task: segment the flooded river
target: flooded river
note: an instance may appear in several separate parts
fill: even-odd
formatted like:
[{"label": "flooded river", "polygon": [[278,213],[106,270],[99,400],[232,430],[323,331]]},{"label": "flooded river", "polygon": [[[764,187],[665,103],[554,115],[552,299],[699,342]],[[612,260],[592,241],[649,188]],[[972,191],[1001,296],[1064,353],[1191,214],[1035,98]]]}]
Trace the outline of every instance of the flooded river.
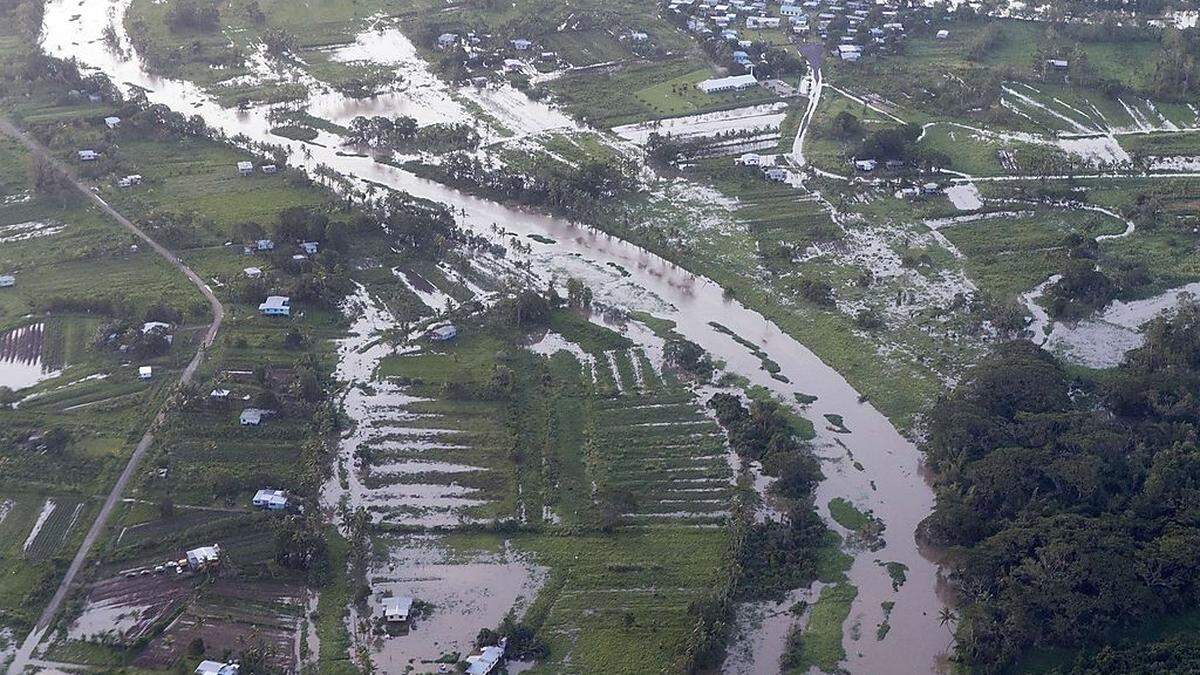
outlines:
[{"label": "flooded river", "polygon": [[[561,219],[476,198],[363,157],[337,155],[338,139],[324,131],[313,146],[272,136],[266,108],[225,109],[192,84],[149,74],[136,55],[123,58],[103,44],[100,35],[111,24],[127,45],[121,20],[128,0],[51,0],[46,7],[43,47],[50,55],[76,59],[107,74],[118,84],[146,88],[150,100],[186,114],[198,114],[231,137],[242,133],[252,140],[291,147],[293,164],[311,171],[323,164],[352,179],[376,182],[454,207],[463,226],[484,234],[495,224],[530,241],[535,271],[547,276],[559,270],[587,267],[594,287],[606,303],[635,309],[648,308],[655,314],[677,322],[677,331],[702,346],[736,372],[791,402],[797,392],[817,398],[802,412],[818,423],[818,453],[828,459],[818,501],[822,509],[831,497],[845,497],[886,523],[884,548],[858,556],[849,578],[860,589],[846,627],[847,670],[858,673],[916,673],[934,671],[950,639],[946,628],[939,625],[938,566],[919,550],[912,533],[933,505],[933,495],[921,473],[920,452],[869,403],[864,403],[844,378],[767,319],[725,296],[721,288],[629,243]],[[339,377],[367,378],[376,347],[363,351],[343,349]],[[773,378],[761,368],[761,359],[710,322],[728,325],[779,363],[789,384]],[[753,663],[755,651],[778,654],[778,650],[736,650],[727,669],[737,672],[772,672],[777,663]],[[894,591],[888,574],[876,561],[903,563],[908,569],[907,582]],[[895,602],[890,618],[891,629],[884,641],[875,640],[875,625],[883,620],[882,602]],[[510,109],[528,104],[531,115],[544,115],[545,104],[504,100]],[[844,429],[837,433],[824,427],[825,414],[841,416]],[[367,405],[373,392],[350,393],[349,405]],[[358,327],[365,330],[381,318],[375,313]],[[322,109],[352,108],[324,99]],[[785,632],[772,629],[773,641]]]}]

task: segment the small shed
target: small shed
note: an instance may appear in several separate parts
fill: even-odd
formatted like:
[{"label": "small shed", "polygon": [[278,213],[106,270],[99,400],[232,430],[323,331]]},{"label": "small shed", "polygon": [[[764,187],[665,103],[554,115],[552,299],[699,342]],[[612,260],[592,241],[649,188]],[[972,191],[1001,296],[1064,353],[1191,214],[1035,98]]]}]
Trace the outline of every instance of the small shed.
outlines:
[{"label": "small shed", "polygon": [[1047,65],[1051,68],[1055,70],[1067,70],[1069,67],[1069,61],[1061,59],[1047,59]]},{"label": "small shed", "polygon": [[411,608],[413,603],[413,598],[409,597],[394,596],[385,598],[381,601],[385,618],[389,623],[400,623],[407,622],[410,617]]},{"label": "small shed", "polygon": [[246,408],[241,414],[239,419],[241,426],[260,426],[262,419],[262,410],[255,408]]},{"label": "small shed", "polygon": [[223,401],[228,399],[231,394],[231,390],[222,388],[218,389],[211,390],[210,399]]},{"label": "small shed", "polygon": [[84,162],[97,160],[99,158],[99,154],[93,150],[88,149],[78,150],[78,159]]},{"label": "small shed", "polygon": [[274,174],[278,172],[278,167],[274,164],[266,164],[261,166],[262,173],[267,174]]},{"label": "small shed", "polygon": [[939,30],[936,34],[936,38],[940,40],[948,39],[950,34],[948,30],[942,29],[944,30]]},{"label": "small shed", "polygon": [[153,368],[150,366],[143,366],[139,368],[138,375],[140,380],[148,380],[152,379],[153,375]]}]

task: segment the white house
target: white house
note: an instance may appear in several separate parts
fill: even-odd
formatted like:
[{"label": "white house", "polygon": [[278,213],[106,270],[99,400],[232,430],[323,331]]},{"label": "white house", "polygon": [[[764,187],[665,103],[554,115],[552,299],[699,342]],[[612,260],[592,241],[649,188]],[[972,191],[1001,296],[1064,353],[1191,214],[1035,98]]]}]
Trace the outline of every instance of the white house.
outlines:
[{"label": "white house", "polygon": [[278,172],[278,167],[274,164],[268,164],[261,166],[262,173],[267,174],[274,174]]},{"label": "white house", "polygon": [[452,47],[458,42],[458,38],[457,34],[451,33],[442,33],[437,40],[437,49],[446,49]]},{"label": "white house", "polygon": [[857,170],[868,172],[875,170],[877,166],[877,161],[874,159],[860,159],[853,162]]},{"label": "white house", "polygon": [[948,30],[942,29],[944,30],[939,30],[936,34],[936,39],[943,40],[948,38],[950,34]]},{"label": "white house", "polygon": [[104,122],[109,129],[114,129],[118,127],[121,122],[121,118],[114,116],[109,116],[104,118]]},{"label": "white house", "polygon": [[15,286],[15,276],[11,275],[0,275],[0,288],[7,288]]},{"label": "white house", "polygon": [[310,255],[314,255],[318,253],[319,247],[319,242],[303,242],[299,245],[306,253]]},{"label": "white house", "polygon": [[409,597],[404,597],[395,596],[382,599],[382,603],[385,619],[390,623],[405,622],[409,620],[413,598]]},{"label": "white house", "polygon": [[239,419],[241,426],[260,426],[262,419],[262,411],[255,408],[246,408],[241,414]]},{"label": "white house", "polygon": [[503,69],[510,72],[519,71],[524,68],[524,63],[517,59],[505,59],[503,62]]},{"label": "white house", "polygon": [[751,73],[721,78],[708,79],[700,82],[696,85],[703,93],[710,94],[728,91],[741,91],[756,86],[758,83],[755,77]]},{"label": "white house", "polygon": [[78,159],[81,161],[94,161],[99,158],[99,154],[93,150],[86,149],[78,151]]},{"label": "white house", "polygon": [[530,40],[518,38],[511,40],[511,44],[513,48],[519,51],[526,51],[532,48],[533,44]]},{"label": "white house", "polygon": [[862,55],[861,47],[857,45],[844,44],[842,45],[838,45],[838,52],[841,59],[845,61],[857,61]]},{"label": "white house", "polygon": [[269,296],[264,302],[259,305],[259,309],[262,314],[266,316],[290,316],[290,298],[286,296]]},{"label": "white house", "polygon": [[1050,59],[1045,63],[1052,68],[1058,70],[1067,70],[1069,67],[1069,61],[1061,59]]},{"label": "white house", "polygon": [[784,168],[769,168],[764,171],[764,175],[770,180],[778,182],[786,182],[790,174]]},{"label": "white house", "polygon": [[254,267],[248,267],[244,269],[244,273],[246,277],[254,279],[261,278],[263,273],[262,268]]},{"label": "white house", "polygon": [[186,556],[187,563],[190,569],[194,571],[198,571],[219,565],[220,557],[220,548],[218,544],[214,544],[187,551]]},{"label": "white house", "polygon": [[117,183],[119,187],[126,188],[141,184],[143,179],[142,175],[136,174],[132,174],[119,179]]},{"label": "white house", "polygon": [[780,14],[785,17],[794,17],[801,16],[804,14],[804,10],[800,5],[784,4],[779,7]]},{"label": "white house", "polygon": [[630,33],[630,39],[635,42],[646,42],[649,38],[649,34],[642,32],[635,31]]},{"label": "white house", "polygon": [[195,675],[238,675],[240,669],[240,665],[235,663],[224,663],[215,661],[203,660],[194,671]]},{"label": "white house", "polygon": [[281,490],[262,489],[257,491],[252,500],[252,504],[256,507],[271,510],[282,510],[286,508],[288,503],[288,499],[285,491]]},{"label": "white house", "polygon": [[230,389],[216,389],[212,390],[210,394],[210,398],[214,400],[227,400],[231,394]]},{"label": "white house", "polygon": [[499,645],[485,647],[477,653],[469,656],[465,659],[469,665],[466,671],[467,675],[487,675],[495,671],[503,659],[507,644],[507,638],[501,638]]},{"label": "white house", "polygon": [[239,161],[236,166],[238,173],[242,176],[248,176],[253,174],[254,167],[252,162],[248,161]]},{"label": "white house", "polygon": [[735,164],[742,166],[749,166],[756,167],[761,165],[763,158],[761,155],[754,153],[745,153],[735,159]]},{"label": "white house", "polygon": [[153,368],[150,366],[143,366],[139,368],[138,375],[139,379],[144,380],[148,380],[152,379],[153,375]]},{"label": "white house", "polygon": [[267,251],[274,250],[275,246],[273,240],[269,239],[261,239],[256,241],[256,249],[259,251]]},{"label": "white house", "polygon": [[430,340],[442,342],[452,340],[457,337],[457,329],[453,324],[448,324],[431,329],[427,334]]}]

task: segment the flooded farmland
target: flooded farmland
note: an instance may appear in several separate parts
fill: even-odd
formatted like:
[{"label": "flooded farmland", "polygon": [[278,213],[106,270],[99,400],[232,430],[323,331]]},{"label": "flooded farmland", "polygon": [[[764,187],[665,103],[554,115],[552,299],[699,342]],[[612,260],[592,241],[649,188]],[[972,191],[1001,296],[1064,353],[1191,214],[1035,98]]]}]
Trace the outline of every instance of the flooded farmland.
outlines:
[{"label": "flooded farmland", "polygon": [[46,332],[45,325],[40,322],[13,329],[0,335],[0,387],[7,387],[15,391],[33,386],[41,382],[58,376],[62,372],[44,363],[42,357]]},{"label": "flooded farmland", "polygon": [[[675,330],[723,361],[727,370],[789,402],[799,393],[816,398],[802,413],[815,421],[837,415],[848,433],[818,425],[817,451],[826,461],[819,502],[842,496],[873,512],[887,527],[886,543],[879,550],[859,556],[848,576],[858,590],[848,622],[871,628],[885,619],[882,603],[895,603],[888,619],[892,627],[885,640],[877,640],[870,629],[857,640],[849,630],[846,638],[847,668],[856,672],[927,672],[935,668],[946,643],[926,638],[943,633],[936,616],[943,603],[938,594],[938,566],[915,542],[916,525],[930,512],[934,497],[922,474],[918,449],[836,372],[772,322],[727,296],[718,284],[695,275],[625,241],[560,219],[470,196],[365,157],[338,154],[338,138],[322,131],[316,146],[286,141],[294,164],[312,172],[322,164],[355,181],[381,184],[452,206],[464,227],[486,236],[496,226],[520,236],[536,235],[529,258],[533,271],[545,279],[557,269],[585,269],[593,287],[602,288],[607,302],[629,310],[645,309],[676,324]],[[56,0],[47,4],[43,47],[53,55],[70,56],[109,75],[114,82],[146,88],[150,100],[189,115],[196,114],[231,137],[241,134],[256,142],[277,143],[265,107],[236,110],[222,107],[194,85],[149,74],[135,55],[123,59],[104,45],[100,33],[111,24],[126,46],[122,23],[125,1],[79,3]],[[382,439],[375,433],[420,411],[398,385],[370,381],[380,359],[393,351],[374,334],[396,323],[360,293],[354,331],[359,336],[341,345],[337,377],[350,385],[342,405],[358,425],[343,442],[337,485],[327,489],[324,502],[332,511],[346,500],[367,499],[375,489],[358,470],[363,442]],[[678,518],[705,511],[720,514],[700,499],[689,499],[686,508],[675,507],[664,497],[646,518]],[[513,578],[478,570],[481,579],[496,579],[505,598],[516,598],[531,578],[508,569]],[[419,521],[429,514],[391,510],[385,496],[375,510],[375,517]],[[897,588],[875,559],[902,564],[908,568],[907,582]],[[376,653],[391,663],[408,662],[404,648],[390,641]],[[415,484],[439,487],[447,500],[473,500],[475,495],[440,482]],[[707,452],[687,459],[699,474],[720,471]],[[431,107],[426,120],[456,119],[454,110]],[[624,386],[627,382],[600,363],[592,372]],[[761,352],[780,365],[779,374],[763,370]],[[711,325],[714,320],[736,328],[740,341]],[[395,449],[421,452],[397,434]],[[467,640],[453,628],[448,628],[443,640]],[[490,606],[473,627],[494,619]],[[399,583],[403,577],[379,574],[383,583]],[[453,501],[467,513],[479,504]],[[446,420],[434,419],[434,428],[446,429]],[[401,548],[394,553],[397,562],[409,553]],[[458,444],[458,440],[439,438],[437,443]],[[420,69],[425,66],[416,59],[408,67]],[[508,99],[496,105],[518,106]],[[518,563],[488,562],[500,566]]]}]

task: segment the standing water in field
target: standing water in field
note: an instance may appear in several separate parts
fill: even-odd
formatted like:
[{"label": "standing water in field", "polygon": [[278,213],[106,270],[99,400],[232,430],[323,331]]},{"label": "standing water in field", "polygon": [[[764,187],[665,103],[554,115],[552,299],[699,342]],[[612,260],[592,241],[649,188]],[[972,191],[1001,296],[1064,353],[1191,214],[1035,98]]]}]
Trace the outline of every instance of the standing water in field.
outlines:
[{"label": "standing water in field", "polygon": [[0,387],[7,387],[15,391],[33,386],[41,382],[58,376],[62,372],[47,368],[42,359],[42,350],[46,332],[44,324],[38,323],[13,329],[0,335]]},{"label": "standing water in field", "polygon": [[[648,302],[656,315],[675,321],[677,331],[725,362],[727,370],[742,375],[790,402],[798,392],[817,397],[802,413],[814,420],[839,419],[839,425],[818,424],[817,453],[829,458],[824,467],[827,479],[820,488],[820,504],[842,496],[885,523],[885,543],[879,550],[859,553],[848,580],[859,589],[845,627],[846,668],[854,673],[928,672],[936,669],[950,639],[946,627],[939,625],[938,566],[919,550],[913,533],[933,506],[933,493],[922,477],[919,451],[835,371],[770,321],[727,296],[718,284],[693,274],[623,240],[557,218],[473,197],[366,157],[338,155],[339,137],[323,131],[314,146],[269,135],[268,107],[228,110],[192,84],[150,74],[131,49],[125,59],[107,48],[100,34],[111,24],[123,45],[129,45],[122,23],[127,0],[95,0],[83,3],[53,0],[46,7],[42,46],[50,55],[78,59],[82,65],[103,71],[117,84],[146,88],[149,100],[187,115],[197,114],[230,137],[243,133],[253,141],[279,144],[292,149],[291,164],[312,172],[322,164],[353,180],[374,182],[453,207],[463,227],[487,236],[495,225],[524,238],[534,234],[531,257],[534,271],[546,276],[558,267],[590,267],[593,287],[620,291],[607,293],[612,304],[635,309]],[[366,353],[343,348],[338,378],[366,382]],[[763,371],[761,357],[709,322],[735,327],[737,334],[780,365],[782,380]],[[875,559],[907,566],[907,580],[895,590],[891,579]],[[874,627],[884,620],[884,602],[894,603],[886,639],[876,640]],[[754,664],[754,670],[771,671],[777,664]],[[410,68],[426,67],[417,59]]]}]

